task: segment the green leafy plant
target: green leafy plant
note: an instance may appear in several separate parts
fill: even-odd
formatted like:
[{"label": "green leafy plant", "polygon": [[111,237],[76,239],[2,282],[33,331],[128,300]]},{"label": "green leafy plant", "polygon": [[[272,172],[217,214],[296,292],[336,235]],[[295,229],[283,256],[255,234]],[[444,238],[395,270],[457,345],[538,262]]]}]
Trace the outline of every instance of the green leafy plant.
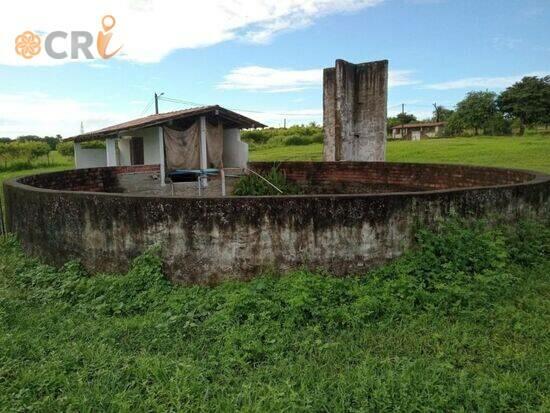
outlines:
[{"label": "green leafy plant", "polygon": [[[301,193],[299,186],[287,179],[286,175],[275,166],[266,174],[262,175],[264,179],[261,178],[253,173],[249,173],[241,177],[235,185],[233,193],[239,196],[254,196],[277,195],[291,195]],[[283,192],[282,194],[272,186],[268,184],[265,179],[278,188]]]},{"label": "green leafy plant", "polygon": [[239,409],[249,411],[425,411],[545,411],[550,380],[544,369],[548,356],[547,310],[550,264],[547,221],[522,221],[512,225],[492,227],[484,223],[452,220],[433,230],[419,229],[415,248],[400,258],[361,277],[338,278],[302,270],[284,275],[261,276],[248,282],[229,282],[213,287],[171,285],[163,276],[159,248],[153,248],[135,260],[128,274],[90,274],[75,260],[58,269],[48,266],[26,256],[13,236],[0,239],[0,406],[2,411],[88,411],[92,405],[106,411],[223,411]]},{"label": "green leafy plant", "polygon": [[64,141],[57,144],[57,151],[62,155],[68,157],[74,157],[74,143],[71,141]]}]

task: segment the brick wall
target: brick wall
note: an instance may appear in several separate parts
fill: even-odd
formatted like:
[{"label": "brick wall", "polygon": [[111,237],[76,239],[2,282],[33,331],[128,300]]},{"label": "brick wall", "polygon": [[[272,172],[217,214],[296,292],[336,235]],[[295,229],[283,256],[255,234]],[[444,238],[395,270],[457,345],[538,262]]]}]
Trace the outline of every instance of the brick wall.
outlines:
[{"label": "brick wall", "polygon": [[[525,182],[533,179],[535,175],[520,171],[513,170],[455,165],[413,164],[377,162],[371,163],[349,162],[285,162],[275,164],[285,173],[288,178],[305,187],[318,188],[319,192],[347,193],[355,193],[362,187],[368,192],[396,192],[404,190],[415,191],[501,185]],[[256,171],[265,172],[272,168],[274,164],[265,162],[250,163],[250,167]],[[382,191],[368,189],[380,187]]]},{"label": "brick wall", "polygon": [[122,174],[135,173],[159,173],[160,165],[140,165],[138,166],[126,166],[84,169],[78,169],[30,176],[19,179],[21,183],[40,188],[48,189],[78,191],[99,192],[117,192],[117,176]]}]

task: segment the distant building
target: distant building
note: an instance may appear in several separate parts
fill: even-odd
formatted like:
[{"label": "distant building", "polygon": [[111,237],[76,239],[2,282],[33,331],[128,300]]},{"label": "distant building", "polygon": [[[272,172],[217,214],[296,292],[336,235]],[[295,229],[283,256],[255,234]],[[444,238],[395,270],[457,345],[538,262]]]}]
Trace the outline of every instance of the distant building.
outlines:
[{"label": "distant building", "polygon": [[399,125],[392,127],[392,139],[419,140],[423,138],[430,138],[438,136],[438,135],[445,126],[446,122],[426,122],[424,123],[416,123],[401,125]]}]

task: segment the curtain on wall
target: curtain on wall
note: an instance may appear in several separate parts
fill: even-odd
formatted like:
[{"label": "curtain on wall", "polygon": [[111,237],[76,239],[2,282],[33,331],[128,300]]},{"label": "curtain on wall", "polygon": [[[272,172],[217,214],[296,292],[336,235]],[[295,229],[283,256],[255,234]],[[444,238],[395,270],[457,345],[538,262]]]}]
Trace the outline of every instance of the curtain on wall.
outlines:
[{"label": "curtain on wall", "polygon": [[[200,169],[200,119],[197,119],[190,127],[182,131],[163,126],[164,134],[165,153],[166,167],[169,172],[176,169]],[[222,168],[223,146],[223,127],[221,123],[216,126],[211,125],[206,121],[207,166],[209,168]]]}]

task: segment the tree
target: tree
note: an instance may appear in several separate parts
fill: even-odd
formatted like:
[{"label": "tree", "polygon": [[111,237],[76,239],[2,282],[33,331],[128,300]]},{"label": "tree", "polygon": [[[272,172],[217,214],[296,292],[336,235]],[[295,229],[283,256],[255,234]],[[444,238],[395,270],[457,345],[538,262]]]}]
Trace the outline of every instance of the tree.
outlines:
[{"label": "tree", "polygon": [[440,105],[434,105],[434,108],[432,120],[435,122],[442,122],[447,121],[454,112],[453,110],[445,108],[444,106]]},{"label": "tree", "polygon": [[477,91],[473,92],[469,92],[465,98],[460,102],[457,105],[456,113],[457,119],[461,121],[465,127],[474,129],[476,135],[478,135],[480,129],[486,128],[497,112],[496,95],[494,92],[484,91]]},{"label": "tree", "polygon": [[1,144],[0,142],[0,159],[3,163],[4,164],[4,168],[6,168],[8,162],[11,158],[11,154],[9,146],[9,143],[2,142]]},{"label": "tree", "polygon": [[44,137],[44,141],[49,145],[51,150],[56,150],[56,148],[58,144],[61,140],[62,139],[60,135],[56,135],[55,137],[50,136],[46,136]]},{"label": "tree", "polygon": [[402,112],[404,113],[399,113],[396,117],[399,123],[397,124],[407,124],[412,123],[417,121],[417,119],[415,115],[406,113],[407,112]]},{"label": "tree", "polygon": [[399,113],[397,116],[393,117],[389,117],[387,120],[387,124],[388,132],[390,132],[393,127],[401,125],[408,124],[414,122],[418,121],[417,120],[416,116],[412,114],[409,114],[405,112],[406,113]]},{"label": "tree", "polygon": [[32,141],[41,141],[42,139],[42,138],[36,135],[23,135],[17,137],[17,141],[25,142]]},{"label": "tree", "polygon": [[60,142],[57,146],[57,151],[62,155],[68,157],[73,157],[74,155],[74,145],[72,141],[67,141],[63,142]]},{"label": "tree", "polygon": [[14,146],[18,152],[20,157],[25,157],[28,163],[37,158],[41,156],[48,156],[48,163],[49,159],[50,146],[46,142],[42,141],[36,141],[31,140],[27,141],[19,141],[8,145]]},{"label": "tree", "polygon": [[497,112],[487,123],[484,127],[484,135],[512,135],[512,123],[510,119],[505,118],[501,112]]},{"label": "tree", "polygon": [[26,158],[27,153],[22,146],[20,142],[10,141],[10,143],[0,143],[0,158],[4,164],[4,168],[7,168],[8,162],[13,161],[25,156]]},{"label": "tree", "polygon": [[457,136],[462,135],[466,127],[464,123],[455,111],[448,119],[443,132],[445,136]]},{"label": "tree", "polygon": [[497,100],[497,104],[500,110],[508,116],[512,118],[517,118],[520,122],[520,127],[519,136],[523,135],[525,130],[525,125],[539,123],[549,124],[550,119],[550,76],[540,77],[525,77],[520,81],[511,86],[501,93]]}]

